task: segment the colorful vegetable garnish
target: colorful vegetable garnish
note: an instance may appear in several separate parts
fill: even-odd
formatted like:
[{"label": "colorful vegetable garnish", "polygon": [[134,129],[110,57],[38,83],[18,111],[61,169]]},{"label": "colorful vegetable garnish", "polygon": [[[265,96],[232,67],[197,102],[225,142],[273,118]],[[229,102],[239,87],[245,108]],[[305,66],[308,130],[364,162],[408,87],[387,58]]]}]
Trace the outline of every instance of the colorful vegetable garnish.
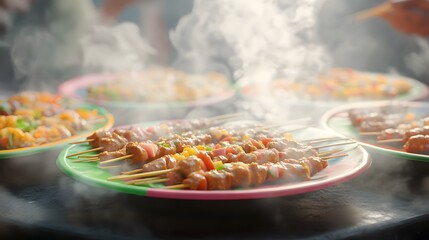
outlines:
[{"label": "colorful vegetable garnish", "polygon": [[[345,68],[334,68],[318,78],[315,78],[313,82],[304,82],[293,79],[289,79],[281,78],[273,80],[270,87],[273,91],[268,91],[272,96],[276,96],[280,98],[286,97],[312,100],[335,101],[377,100],[390,99],[406,94],[412,90],[412,85],[409,80],[404,78],[361,72]],[[246,86],[242,93],[252,96],[252,95],[263,94],[257,86]]]},{"label": "colorful vegetable garnish", "polygon": [[24,92],[12,96],[8,99],[0,103],[0,150],[4,150],[36,146],[50,142],[57,141],[64,138],[67,138],[91,127],[91,120],[100,120],[97,110],[89,110],[81,108],[75,109],[67,107],[68,100],[64,101],[62,97],[44,92]]},{"label": "colorful vegetable garnish", "polygon": [[165,102],[188,101],[193,101],[211,97],[224,93],[229,87],[229,83],[225,76],[219,73],[195,74],[191,74],[172,69],[158,68],[154,68],[137,75],[135,74],[123,75],[114,78],[110,81],[95,85],[87,89],[88,93],[88,98],[92,99],[109,101],[138,102]]}]

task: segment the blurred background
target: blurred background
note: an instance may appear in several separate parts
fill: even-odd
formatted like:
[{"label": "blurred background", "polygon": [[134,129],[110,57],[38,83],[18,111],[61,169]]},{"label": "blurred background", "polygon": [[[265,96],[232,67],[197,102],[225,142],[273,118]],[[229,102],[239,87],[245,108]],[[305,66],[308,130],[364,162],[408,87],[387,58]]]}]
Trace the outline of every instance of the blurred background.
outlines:
[{"label": "blurred background", "polygon": [[[2,27],[0,46],[0,77],[2,88],[11,90],[52,88],[66,80],[85,73],[127,70],[140,70],[152,65],[162,65],[194,70],[209,67],[221,68],[236,79],[253,73],[259,70],[306,67],[305,72],[322,69],[329,66],[350,67],[356,70],[399,73],[426,82],[428,77],[427,66],[427,42],[425,38],[403,33],[391,27],[388,22],[377,16],[360,22],[353,18],[353,14],[384,2],[377,0],[340,0],[260,1],[247,5],[240,1],[214,1],[209,3],[187,0],[132,0],[109,1],[98,0],[90,1],[78,0],[73,2],[62,0],[57,1],[17,0],[27,7],[14,11],[9,11]],[[312,60],[292,64],[285,56],[302,53]],[[248,57],[259,51],[264,53],[257,61]],[[248,38],[253,33],[254,41]]]},{"label": "blurred background", "polygon": [[[0,42],[0,89],[4,95],[23,90],[44,90],[55,92],[60,85],[67,80],[93,73],[141,72],[152,67],[169,67],[190,73],[221,72],[233,84],[239,83],[254,85],[265,93],[273,91],[260,86],[269,86],[272,80],[281,77],[300,83],[309,83],[331,68],[349,68],[356,71],[375,72],[408,76],[424,83],[428,81],[429,46],[426,37],[410,32],[406,33],[396,28],[380,13],[359,21],[354,14],[382,4],[382,0],[339,0],[255,1],[250,4],[242,0],[231,1],[151,0],[80,0],[74,1],[2,0],[0,16],[1,25]],[[235,101],[239,108],[249,109],[257,105],[259,109],[265,109],[261,115],[279,115],[271,100],[261,99],[243,102]],[[167,111],[156,119],[185,117],[189,112],[169,116]],[[153,120],[148,117],[140,120]],[[413,2],[421,0],[401,1]]]}]

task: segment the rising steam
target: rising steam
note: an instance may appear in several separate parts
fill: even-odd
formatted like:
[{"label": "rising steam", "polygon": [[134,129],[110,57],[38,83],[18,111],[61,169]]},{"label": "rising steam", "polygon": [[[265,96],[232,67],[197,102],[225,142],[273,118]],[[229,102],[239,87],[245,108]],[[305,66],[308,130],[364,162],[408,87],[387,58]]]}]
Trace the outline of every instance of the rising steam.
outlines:
[{"label": "rising steam", "polygon": [[172,43],[178,51],[181,61],[187,60],[194,63],[195,69],[198,70],[219,59],[227,62],[233,71],[235,79],[253,82],[266,82],[279,75],[294,78],[301,78],[324,70],[329,64],[329,59],[323,48],[319,43],[315,33],[317,5],[315,0],[283,1],[264,0],[260,1],[233,1],[222,0],[218,1],[195,1],[192,13],[181,19],[175,31],[170,34]]},{"label": "rising steam", "polygon": [[408,56],[405,58],[405,62],[408,68],[410,68],[413,72],[419,76],[423,76],[427,78],[429,78],[429,70],[428,66],[429,62],[429,44],[427,40],[420,38],[416,38],[416,41],[419,47],[419,52],[412,53]]},{"label": "rising steam", "polygon": [[[192,65],[195,71],[210,69],[213,64],[222,62],[228,65],[233,75],[233,79],[241,84],[251,84],[256,85],[261,93],[267,93],[270,81],[278,77],[285,77],[292,80],[307,80],[325,70],[330,64],[330,60],[324,49],[318,40],[316,29],[318,4],[316,0],[282,1],[265,0],[257,1],[248,1],[240,0],[234,1],[221,0],[217,1],[195,1],[192,12],[180,20],[176,29],[170,35],[173,46],[177,49],[179,56],[178,61]],[[251,101],[259,101],[252,106],[259,106],[254,111],[266,116],[268,108],[272,115],[279,117],[278,113],[288,114],[284,106],[276,110],[276,105],[271,101],[259,100],[255,98]]]},{"label": "rising steam", "polygon": [[113,25],[102,24],[92,3],[84,0],[73,1],[59,0],[53,2],[53,6],[45,14],[46,18],[39,24],[30,22],[13,30],[10,37],[11,56],[15,69],[16,77],[22,80],[19,89],[45,90],[54,91],[60,82],[71,77],[85,73],[141,70],[149,64],[149,57],[155,52],[142,37],[137,26],[132,23],[125,23]]}]

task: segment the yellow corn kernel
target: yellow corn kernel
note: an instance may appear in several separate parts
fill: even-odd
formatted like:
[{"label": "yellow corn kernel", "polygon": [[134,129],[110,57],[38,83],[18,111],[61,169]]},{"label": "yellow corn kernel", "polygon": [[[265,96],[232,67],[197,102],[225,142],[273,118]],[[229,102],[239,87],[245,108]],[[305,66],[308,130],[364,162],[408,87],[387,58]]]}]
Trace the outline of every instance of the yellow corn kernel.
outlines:
[{"label": "yellow corn kernel", "polygon": [[249,140],[250,138],[250,136],[249,135],[245,135],[242,137],[243,141]]},{"label": "yellow corn kernel", "polygon": [[239,153],[243,152],[244,153],[245,152],[241,146],[237,146],[237,149]]},{"label": "yellow corn kernel", "polygon": [[206,150],[206,147],[202,145],[198,145],[197,147],[196,145],[196,149],[201,150]]},{"label": "yellow corn kernel", "polygon": [[188,156],[197,154],[197,150],[193,148],[189,147],[185,147],[183,152],[188,154]]},{"label": "yellow corn kernel", "polygon": [[175,161],[180,161],[185,159],[185,157],[180,154],[177,153],[172,156],[177,160]]}]

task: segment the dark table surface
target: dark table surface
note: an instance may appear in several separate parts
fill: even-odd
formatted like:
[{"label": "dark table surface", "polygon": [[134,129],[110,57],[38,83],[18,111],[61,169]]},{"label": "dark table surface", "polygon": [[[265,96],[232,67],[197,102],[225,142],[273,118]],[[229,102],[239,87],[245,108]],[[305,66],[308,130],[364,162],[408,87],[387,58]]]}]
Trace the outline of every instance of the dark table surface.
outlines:
[{"label": "dark table surface", "polygon": [[0,164],[0,231],[3,236],[40,236],[56,238],[98,238],[103,239],[116,238],[168,238],[172,237],[240,238],[278,238],[289,239],[304,238],[337,239],[373,238],[380,239],[429,239],[429,163],[409,160],[391,158],[371,151],[373,163],[369,170],[352,180],[342,184],[314,192],[284,197],[265,199],[222,201],[197,201],[149,198],[119,193],[86,185],[76,181],[63,174],[56,166],[56,158],[60,149],[31,156],[11,159],[1,159]]},{"label": "dark table surface", "polygon": [[429,239],[429,162],[393,158],[376,152],[370,152],[372,163],[371,167],[361,175],[347,182],[321,190],[297,195],[273,198],[248,200],[212,201],[180,200],[151,198],[126,194],[91,186],[78,182],[62,173],[56,166],[56,160],[61,149],[56,149],[30,156],[0,160],[0,237],[30,237],[39,236],[47,238],[74,239],[78,238],[93,239],[178,238],[234,238],[331,239]]}]

